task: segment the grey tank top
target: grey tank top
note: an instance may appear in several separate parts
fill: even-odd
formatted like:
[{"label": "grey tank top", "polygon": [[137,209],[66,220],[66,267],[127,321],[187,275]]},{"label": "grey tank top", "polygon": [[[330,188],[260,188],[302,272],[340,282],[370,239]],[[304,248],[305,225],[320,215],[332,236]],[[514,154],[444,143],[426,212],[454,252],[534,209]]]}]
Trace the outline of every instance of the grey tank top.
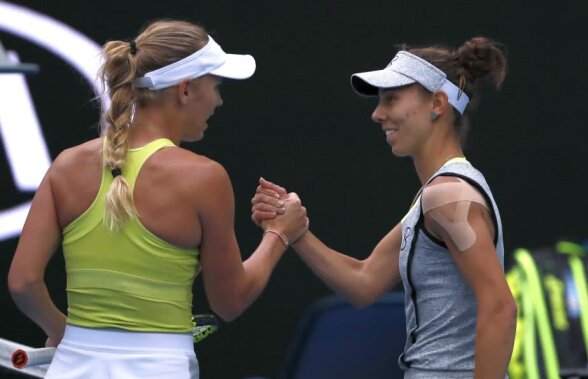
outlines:
[{"label": "grey tank top", "polygon": [[[402,237],[400,255],[400,272],[405,290],[405,306],[407,338],[404,351],[399,360],[400,367],[405,370],[405,378],[417,379],[424,378],[472,378],[474,368],[477,304],[473,292],[464,280],[449,251],[442,243],[429,236],[424,229],[421,207],[421,198],[420,193],[402,222]],[[478,189],[492,209],[495,226],[495,244],[497,256],[504,268],[503,232],[499,211],[483,175],[464,159],[454,159],[443,166],[430,178],[429,182],[438,176],[445,175],[460,177]]]}]

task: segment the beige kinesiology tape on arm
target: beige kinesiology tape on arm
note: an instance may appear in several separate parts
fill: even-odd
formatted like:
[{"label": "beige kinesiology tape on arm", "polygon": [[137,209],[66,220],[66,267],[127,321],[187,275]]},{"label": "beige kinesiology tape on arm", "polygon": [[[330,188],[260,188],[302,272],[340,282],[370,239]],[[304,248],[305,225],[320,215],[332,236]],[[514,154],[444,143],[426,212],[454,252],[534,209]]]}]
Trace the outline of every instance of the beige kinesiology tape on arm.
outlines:
[{"label": "beige kinesiology tape on arm", "polygon": [[488,208],[487,203],[482,195],[470,184],[459,178],[451,177],[439,182],[428,184],[423,191],[422,196],[422,206],[423,214],[430,216],[438,225],[446,231],[448,235],[459,250],[463,252],[473,246],[476,240],[476,233],[468,222],[468,216],[471,204],[476,203]]}]

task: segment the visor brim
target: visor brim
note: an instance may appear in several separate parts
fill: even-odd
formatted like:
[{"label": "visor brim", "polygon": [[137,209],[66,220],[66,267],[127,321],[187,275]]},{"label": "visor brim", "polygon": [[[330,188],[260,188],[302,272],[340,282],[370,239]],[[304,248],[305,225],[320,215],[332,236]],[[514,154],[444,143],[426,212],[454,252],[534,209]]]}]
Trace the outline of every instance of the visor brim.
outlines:
[{"label": "visor brim", "polygon": [[400,87],[415,83],[417,82],[413,79],[397,72],[387,69],[379,70],[353,74],[351,77],[351,84],[356,93],[363,96],[377,96],[379,89],[388,89]]},{"label": "visor brim", "polygon": [[256,69],[256,63],[254,58],[250,55],[226,54],[226,61],[219,67],[209,72],[210,74],[229,79],[246,79],[252,76]]}]

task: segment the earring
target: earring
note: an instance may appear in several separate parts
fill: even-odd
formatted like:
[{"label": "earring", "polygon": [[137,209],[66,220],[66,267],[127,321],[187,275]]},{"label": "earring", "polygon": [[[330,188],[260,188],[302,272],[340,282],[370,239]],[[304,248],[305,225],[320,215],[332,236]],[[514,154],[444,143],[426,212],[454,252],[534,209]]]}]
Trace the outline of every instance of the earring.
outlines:
[{"label": "earring", "polygon": [[431,112],[431,120],[435,121],[439,116],[440,115],[434,112]]}]

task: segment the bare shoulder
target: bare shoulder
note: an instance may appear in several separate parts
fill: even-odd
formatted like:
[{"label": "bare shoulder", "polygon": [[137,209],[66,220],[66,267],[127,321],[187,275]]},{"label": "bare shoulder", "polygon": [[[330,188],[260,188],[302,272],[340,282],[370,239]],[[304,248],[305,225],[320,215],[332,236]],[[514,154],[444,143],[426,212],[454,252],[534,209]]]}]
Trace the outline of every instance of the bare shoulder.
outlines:
[{"label": "bare shoulder", "polygon": [[64,150],[54,160],[46,176],[50,185],[60,225],[63,228],[84,211],[91,203],[98,191],[100,184],[102,168],[102,139],[99,138]]},{"label": "bare shoulder", "polygon": [[435,177],[432,181],[428,183],[426,188],[429,187],[440,184],[447,183],[464,184],[469,185],[466,181],[456,176],[441,175],[436,177]]},{"label": "bare shoulder", "polygon": [[452,176],[439,176],[434,179],[423,189],[422,198],[423,211],[426,212],[431,209],[441,206],[462,201],[467,201],[480,204],[487,207],[486,200],[480,191],[471,184],[461,178]]},{"label": "bare shoulder", "polygon": [[52,171],[57,174],[64,172],[71,172],[74,170],[87,169],[89,165],[100,163],[102,155],[102,138],[97,138],[64,150],[56,157],[52,165]]},{"label": "bare shoulder", "polygon": [[209,158],[180,147],[172,147],[159,150],[156,159],[151,162],[154,170],[165,173],[169,181],[179,184],[181,183],[183,187],[191,191],[201,189],[213,189],[219,186],[230,186],[230,179],[224,167],[219,163]]}]

